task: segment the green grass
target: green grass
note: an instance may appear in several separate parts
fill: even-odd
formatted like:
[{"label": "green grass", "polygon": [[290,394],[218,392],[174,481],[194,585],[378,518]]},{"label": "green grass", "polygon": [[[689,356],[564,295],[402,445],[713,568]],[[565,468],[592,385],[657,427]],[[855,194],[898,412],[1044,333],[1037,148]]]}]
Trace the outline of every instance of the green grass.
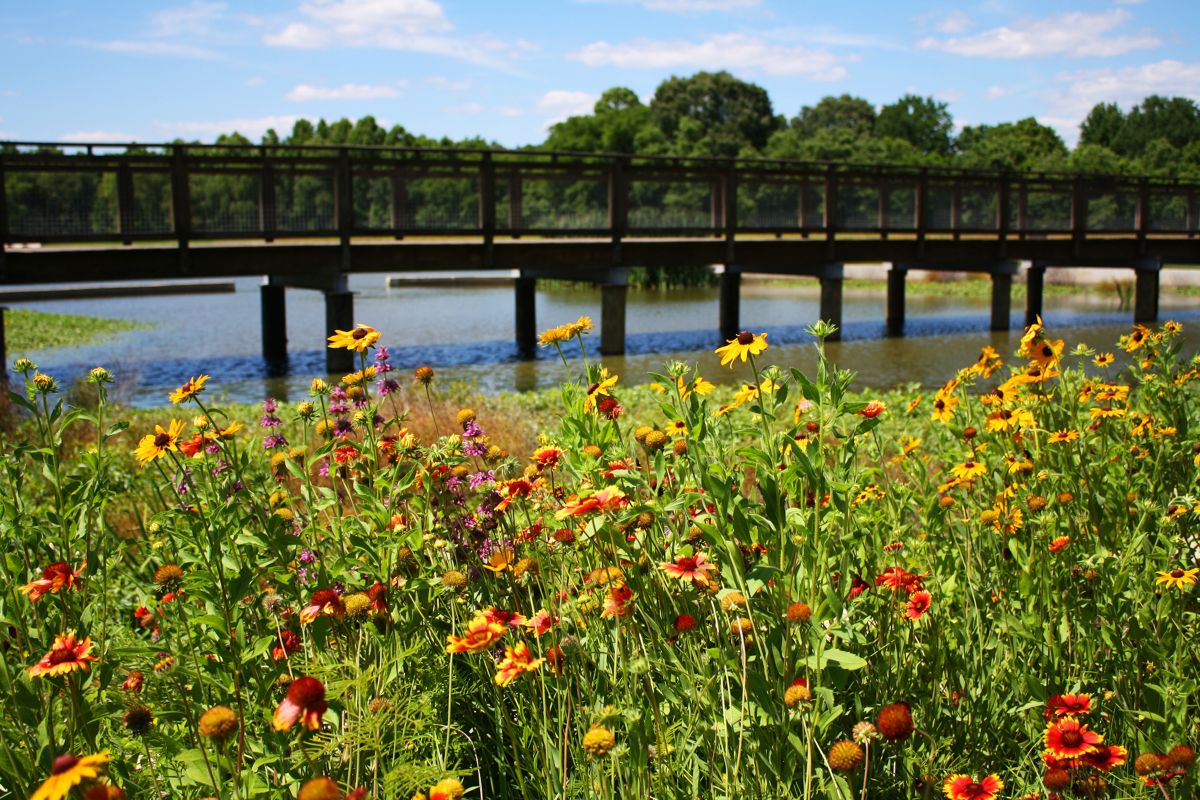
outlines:
[{"label": "green grass", "polygon": [[124,332],[149,326],[132,321],[76,315],[49,313],[26,309],[11,309],[6,312],[4,319],[7,349],[11,353],[24,354],[33,351],[58,347],[72,347],[100,342]]}]

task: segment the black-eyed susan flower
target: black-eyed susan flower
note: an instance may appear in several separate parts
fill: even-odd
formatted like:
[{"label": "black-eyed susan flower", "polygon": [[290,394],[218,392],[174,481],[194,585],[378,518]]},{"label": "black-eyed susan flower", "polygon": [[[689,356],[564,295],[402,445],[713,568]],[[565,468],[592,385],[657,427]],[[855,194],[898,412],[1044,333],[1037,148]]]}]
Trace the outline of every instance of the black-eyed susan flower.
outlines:
[{"label": "black-eyed susan flower", "polygon": [[90,655],[94,643],[86,637],[80,642],[72,631],[57,636],[50,651],[28,670],[29,677],[51,677],[67,674],[76,670],[87,671],[90,663],[98,661],[96,656]]},{"label": "black-eyed susan flower", "polygon": [[273,717],[274,728],[278,731],[287,731],[299,721],[308,730],[318,730],[321,725],[321,720],[327,708],[325,697],[325,687],[318,679],[305,676],[296,679],[290,685],[284,699],[277,708]]},{"label": "black-eyed susan flower", "polygon": [[943,785],[943,791],[948,800],[994,800],[998,794],[1005,786],[997,774],[991,774],[978,781],[971,776],[963,774],[955,774],[947,777]]},{"label": "black-eyed susan flower", "polygon": [[760,354],[766,350],[768,346],[766,341],[767,333],[765,332],[755,335],[744,329],[735,338],[728,340],[726,344],[716,349],[715,354],[721,357],[721,366],[731,365],[735,360],[740,359],[744,363],[748,356]]},{"label": "black-eyed susan flower", "polygon": [[954,465],[951,469],[952,474],[957,481],[964,482],[969,481],[987,474],[987,465],[980,461],[976,461],[971,458],[961,463]]},{"label": "black-eyed susan flower", "polygon": [[99,753],[79,757],[69,754],[60,755],[53,763],[50,775],[30,797],[30,800],[61,800],[69,795],[72,789],[84,781],[97,778],[104,772],[106,766],[110,761],[107,750]]},{"label": "black-eyed susan flower", "polygon": [[166,430],[160,425],[156,425],[154,433],[146,434],[139,442],[134,454],[139,461],[144,464],[164,456],[169,452],[177,452],[179,440],[184,428],[184,422],[180,420],[172,420]]},{"label": "black-eyed susan flower", "polygon": [[1072,442],[1078,440],[1079,436],[1078,431],[1071,429],[1061,429],[1052,433],[1048,439],[1050,444],[1059,444]]},{"label": "black-eyed susan flower", "polygon": [[363,352],[374,345],[381,337],[381,333],[369,326],[359,323],[350,331],[335,330],[334,334],[328,337],[329,349],[345,349]]},{"label": "black-eyed susan flower", "polygon": [[1184,591],[1188,587],[1196,584],[1200,573],[1200,568],[1195,568],[1186,570],[1178,567],[1169,571],[1159,572],[1154,583],[1158,585],[1163,585],[1169,588],[1176,588]]},{"label": "black-eyed susan flower", "polygon": [[210,376],[208,375],[201,375],[197,377],[190,378],[176,390],[170,392],[169,397],[171,404],[179,404],[188,401],[202,392],[204,387]]},{"label": "black-eyed susan flower", "polygon": [[602,367],[593,382],[589,385],[583,406],[584,412],[591,413],[595,407],[598,398],[609,395],[611,390],[619,380],[619,376],[615,374],[610,375],[608,369]]},{"label": "black-eyed susan flower", "polygon": [[1093,359],[1093,363],[1098,367],[1105,367],[1113,363],[1116,358],[1112,352],[1098,353]]}]

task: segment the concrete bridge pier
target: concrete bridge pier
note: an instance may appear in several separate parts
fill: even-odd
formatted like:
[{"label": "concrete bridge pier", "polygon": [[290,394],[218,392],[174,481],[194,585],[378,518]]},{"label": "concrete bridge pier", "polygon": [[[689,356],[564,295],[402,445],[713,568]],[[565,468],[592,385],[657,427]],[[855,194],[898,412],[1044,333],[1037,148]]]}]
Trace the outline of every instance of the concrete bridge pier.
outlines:
[{"label": "concrete bridge pier", "polygon": [[523,358],[532,358],[536,350],[537,342],[536,317],[536,276],[522,269],[515,280],[515,335],[519,355]]},{"label": "concrete bridge pier", "polygon": [[271,277],[264,277],[260,289],[262,343],[264,360],[267,364],[269,373],[277,374],[286,372],[288,359],[286,315],[286,287],[273,281]]},{"label": "concrete bridge pier", "polygon": [[628,286],[626,268],[613,268],[601,283],[602,306],[601,311],[600,351],[602,355],[621,355],[625,353],[626,345],[626,310]]},{"label": "concrete bridge pier", "polygon": [[1161,259],[1148,259],[1134,267],[1136,276],[1134,306],[1134,323],[1156,322],[1158,318],[1159,290],[1161,267]]},{"label": "concrete bridge pier", "polygon": [[832,323],[838,327],[838,332],[828,338],[835,341],[841,337],[843,297],[844,264],[840,263],[830,263],[819,268],[816,274],[820,282],[820,292],[819,315],[820,319]]},{"label": "concrete bridge pier", "polygon": [[719,330],[721,338],[726,341],[735,337],[740,331],[740,294],[742,275],[740,268],[734,265],[726,264],[719,276]]},{"label": "concrete bridge pier", "polygon": [[989,269],[992,282],[991,305],[991,331],[1006,331],[1010,329],[1011,307],[1011,298],[1013,278],[1017,270],[1017,264],[1013,262],[999,262]]},{"label": "concrete bridge pier", "polygon": [[[326,336],[331,335],[336,330],[351,330],[355,326],[353,308],[353,293],[349,291],[347,277],[342,274],[333,279],[331,286],[323,290],[325,302],[325,326]],[[356,366],[356,355],[354,351],[340,348],[336,349],[325,347],[326,369],[330,374],[353,372]]]},{"label": "concrete bridge pier", "polygon": [[1033,261],[1026,272],[1026,293],[1025,326],[1028,327],[1036,323],[1038,319],[1043,313],[1045,274],[1048,265],[1044,262]]},{"label": "concrete bridge pier", "polygon": [[892,263],[887,275],[886,324],[886,333],[888,337],[896,337],[903,336],[905,324],[906,302],[905,293],[908,268],[906,264]]}]

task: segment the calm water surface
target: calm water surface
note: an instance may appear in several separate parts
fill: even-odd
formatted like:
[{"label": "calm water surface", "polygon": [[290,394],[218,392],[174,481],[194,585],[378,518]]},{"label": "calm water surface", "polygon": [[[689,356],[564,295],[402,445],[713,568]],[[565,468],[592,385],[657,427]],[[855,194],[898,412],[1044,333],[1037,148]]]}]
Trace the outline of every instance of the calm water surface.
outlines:
[{"label": "calm water surface", "polygon": [[[288,337],[291,353],[289,377],[271,377],[262,359],[258,279],[238,279],[234,294],[42,301],[10,304],[48,311],[135,320],[153,327],[119,335],[101,344],[28,354],[46,371],[68,381],[101,364],[115,372],[125,401],[142,406],[165,404],[165,392],[195,374],[212,373],[214,391],[233,401],[257,401],[268,395],[294,400],[306,395],[310,378],[324,372],[324,305],[321,293],[297,289],[287,292]],[[552,350],[540,352],[534,361],[520,361],[514,342],[514,294],[512,288],[386,288],[384,275],[352,276],[356,319],[381,330],[398,369],[409,369],[426,362],[438,370],[440,380],[467,380],[488,391],[523,390],[552,385],[563,377],[562,365]],[[829,347],[838,365],[858,371],[858,385],[883,388],[910,381],[938,385],[975,357],[985,343],[1008,355],[1018,342],[1024,313],[1015,301],[1012,332],[988,332],[988,301],[927,295],[909,296],[907,334],[903,339],[883,338],[885,301],[882,291],[846,291],[843,340]],[[699,363],[707,378],[732,382],[746,379],[747,370],[720,369],[712,352],[717,340],[717,290],[629,290],[627,356],[603,358],[629,384],[676,357]],[[814,362],[811,340],[802,329],[818,317],[818,286],[783,286],[747,281],[743,286],[742,323],[753,331],[769,331],[769,362],[808,369]],[[1046,297],[1045,322],[1071,346],[1081,340],[1101,349],[1112,349],[1118,336],[1130,328],[1131,311],[1118,311],[1113,297]],[[538,330],[587,314],[599,323],[599,289],[556,289],[537,293]],[[1160,318],[1200,322],[1200,299],[1163,297]],[[1190,352],[1200,343],[1192,325],[1184,325]],[[588,343],[594,352],[598,347],[598,330]]]}]

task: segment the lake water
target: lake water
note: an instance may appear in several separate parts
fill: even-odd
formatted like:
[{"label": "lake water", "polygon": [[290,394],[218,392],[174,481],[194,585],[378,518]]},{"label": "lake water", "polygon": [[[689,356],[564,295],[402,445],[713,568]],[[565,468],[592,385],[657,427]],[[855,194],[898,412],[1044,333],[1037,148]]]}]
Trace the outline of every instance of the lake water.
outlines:
[{"label": "lake water", "polygon": [[[119,335],[101,344],[27,354],[44,370],[67,382],[102,364],[117,374],[121,400],[140,406],[164,404],[166,392],[194,374],[212,374],[211,392],[235,401],[257,401],[268,395],[295,400],[306,395],[310,378],[324,372],[324,305],[321,293],[293,288],[286,293],[291,374],[272,377],[261,357],[259,287],[257,279],[238,279],[233,294],[106,298],[9,303],[11,307],[135,320],[153,327]],[[384,275],[352,276],[356,320],[380,329],[398,368],[409,371],[420,363],[434,366],[440,380],[467,380],[488,391],[521,390],[552,385],[562,378],[562,366],[553,350],[540,352],[534,361],[520,361],[514,341],[514,291],[510,288],[386,288]],[[884,339],[885,298],[880,290],[846,290],[843,341],[829,345],[837,364],[858,371],[861,386],[888,387],[909,381],[938,386],[989,343],[1007,356],[1015,349],[1023,322],[1023,309],[1016,299],[1011,332],[990,333],[988,300],[909,294],[905,338]],[[708,379],[730,382],[746,380],[748,369],[719,368],[715,356],[718,304],[716,289],[630,290],[627,314],[627,356],[603,358],[629,384],[674,358],[697,362]],[[741,324],[754,332],[769,331],[767,362],[810,369],[814,361],[812,341],[803,328],[818,318],[818,285],[782,285],[747,281],[743,285]],[[1071,347],[1079,340],[1108,351],[1131,324],[1131,311],[1120,311],[1111,293],[1090,296],[1047,296],[1044,315],[1047,325]],[[588,315],[600,322],[599,289],[552,289],[537,292],[538,330]],[[1163,296],[1160,317],[1183,321],[1192,352],[1200,341],[1191,329],[1200,319],[1200,299]],[[588,344],[598,349],[598,330]]]}]

